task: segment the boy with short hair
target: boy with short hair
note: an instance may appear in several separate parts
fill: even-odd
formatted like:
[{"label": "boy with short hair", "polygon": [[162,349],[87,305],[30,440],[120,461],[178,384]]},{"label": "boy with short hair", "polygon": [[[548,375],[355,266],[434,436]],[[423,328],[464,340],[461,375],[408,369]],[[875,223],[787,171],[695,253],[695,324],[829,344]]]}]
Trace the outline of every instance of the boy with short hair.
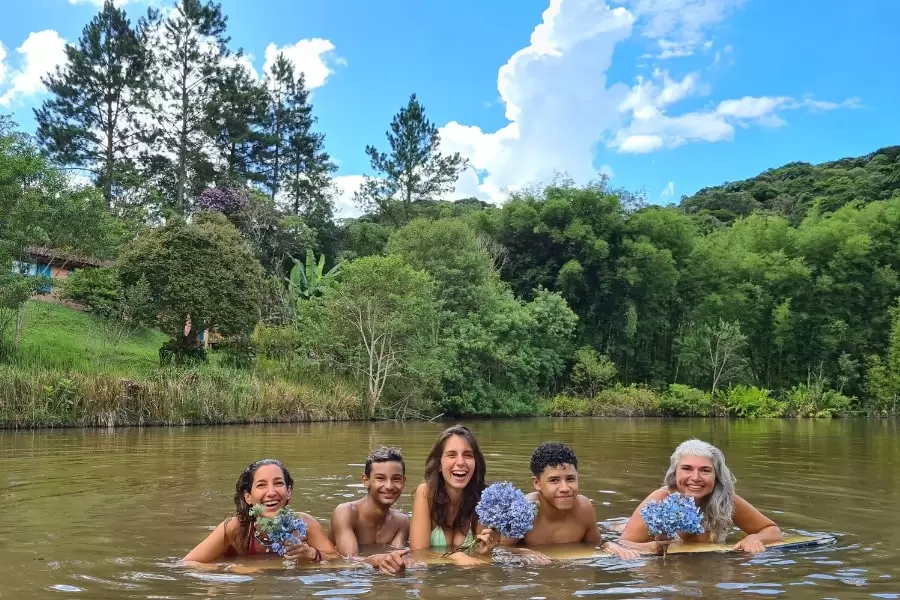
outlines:
[{"label": "boy with short hair", "polygon": [[[365,498],[337,505],[331,517],[330,536],[340,554],[346,557],[357,556],[360,545],[380,544],[395,547],[405,547],[409,531],[409,517],[404,513],[392,507],[402,493],[406,482],[405,463],[400,452],[393,448],[381,447],[371,452],[366,459],[362,482],[367,491]],[[404,557],[409,549],[402,549],[360,558],[365,562],[388,574],[394,574],[404,569]]]},{"label": "boy with short hair", "polygon": [[[539,509],[532,528],[519,542],[529,546],[575,543],[598,543],[601,539],[595,508],[588,498],[579,494],[578,481],[577,458],[573,450],[561,442],[544,442],[534,450],[530,463],[532,482],[536,491],[527,494],[527,500],[538,503]],[[612,543],[603,544],[603,550],[624,558],[637,558],[638,553]]]}]

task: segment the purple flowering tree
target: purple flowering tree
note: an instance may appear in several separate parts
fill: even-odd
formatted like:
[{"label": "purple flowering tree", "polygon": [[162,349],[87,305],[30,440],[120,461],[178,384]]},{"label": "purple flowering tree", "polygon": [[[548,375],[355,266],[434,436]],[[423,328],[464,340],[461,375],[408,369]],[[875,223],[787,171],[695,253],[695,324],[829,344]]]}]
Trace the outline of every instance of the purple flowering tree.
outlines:
[{"label": "purple flowering tree", "polygon": [[205,189],[201,194],[195,205],[197,212],[219,212],[226,215],[233,215],[244,209],[249,202],[249,198],[243,191],[233,188],[224,188],[216,187]]}]

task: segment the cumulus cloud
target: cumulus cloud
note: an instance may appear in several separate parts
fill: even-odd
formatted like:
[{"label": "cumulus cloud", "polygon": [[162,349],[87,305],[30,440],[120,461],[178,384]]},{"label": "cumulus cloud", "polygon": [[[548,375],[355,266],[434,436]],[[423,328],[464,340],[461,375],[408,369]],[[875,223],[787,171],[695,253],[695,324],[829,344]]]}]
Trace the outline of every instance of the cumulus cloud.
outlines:
[{"label": "cumulus cloud", "polygon": [[607,146],[622,153],[635,154],[646,153],[665,148],[674,148],[690,142],[717,142],[734,139],[735,127],[747,128],[751,125],[778,127],[786,123],[780,112],[803,109],[815,111],[827,111],[842,108],[856,108],[862,106],[859,98],[851,98],[841,102],[821,101],[809,96],[799,99],[787,96],[747,96],[737,99],[723,100],[711,109],[690,112],[675,116],[666,115],[666,105],[691,92],[696,87],[690,82],[672,82],[664,75],[664,83],[660,85],[639,79],[628,98],[618,108],[625,115],[629,124],[616,132],[614,138],[607,142]]},{"label": "cumulus cloud", "polygon": [[529,45],[515,53],[498,71],[498,89],[509,123],[497,131],[485,132],[478,127],[451,122],[440,129],[443,151],[458,151],[470,159],[472,169],[461,176],[455,197],[473,196],[494,201],[501,201],[505,194],[535,181],[548,180],[557,172],[564,172],[577,181],[589,180],[598,174],[593,165],[594,148],[604,132],[616,126],[620,116],[614,109],[628,96],[629,88],[621,83],[607,87],[606,71],[610,67],[615,45],[631,36],[635,16],[624,7],[611,7],[603,2],[587,0],[552,0],[541,21],[532,33]]},{"label": "cumulus cloud", "polygon": [[346,61],[335,54],[335,46],[330,40],[318,38],[302,39],[295,43],[280,47],[271,42],[265,49],[265,62],[263,66],[263,73],[269,73],[279,53],[283,53],[293,64],[298,74],[302,72],[308,89],[313,89],[323,86],[327,80],[335,71],[335,66],[346,66]]},{"label": "cumulus cloud", "polygon": [[66,60],[65,51],[66,42],[55,30],[44,30],[30,33],[24,42],[15,50],[20,56],[18,68],[3,67],[3,58],[6,53],[5,49],[0,48],[0,85],[5,89],[0,96],[0,106],[9,106],[15,99],[43,92],[45,88],[40,79]]}]

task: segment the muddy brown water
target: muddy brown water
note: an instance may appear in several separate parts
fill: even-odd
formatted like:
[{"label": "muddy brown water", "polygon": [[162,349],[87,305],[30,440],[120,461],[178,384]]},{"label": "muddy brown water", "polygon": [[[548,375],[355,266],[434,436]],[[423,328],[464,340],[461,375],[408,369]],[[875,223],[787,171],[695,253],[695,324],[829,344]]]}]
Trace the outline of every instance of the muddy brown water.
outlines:
[{"label": "muddy brown water", "polygon": [[0,598],[133,598],[150,599],[229,598],[267,599],[311,597],[376,599],[489,598],[642,598],[782,596],[789,598],[900,598],[900,492],[900,444],[896,422],[854,421],[754,421],[623,419],[470,421],[488,461],[488,481],[507,479],[526,489],[529,484],[528,460],[535,445],[551,438],[571,444],[579,456],[580,491],[594,501],[600,521],[607,526],[630,514],[637,502],[660,483],[672,449],[686,437],[697,436],[720,446],[738,479],[737,490],[791,533],[829,533],[837,539],[835,545],[760,554],[710,554],[624,561],[607,557],[532,567],[503,562],[475,570],[440,564],[392,578],[359,568],[317,570],[275,569],[250,575],[185,569],[175,563],[230,512],[234,481],[244,467],[257,458],[271,456],[285,461],[297,481],[292,504],[326,522],[335,504],[362,495],[359,477],[367,450],[382,444],[398,446],[406,455],[409,481],[399,506],[409,511],[413,487],[421,479],[425,456],[445,423],[378,423],[196,428],[0,432]]}]

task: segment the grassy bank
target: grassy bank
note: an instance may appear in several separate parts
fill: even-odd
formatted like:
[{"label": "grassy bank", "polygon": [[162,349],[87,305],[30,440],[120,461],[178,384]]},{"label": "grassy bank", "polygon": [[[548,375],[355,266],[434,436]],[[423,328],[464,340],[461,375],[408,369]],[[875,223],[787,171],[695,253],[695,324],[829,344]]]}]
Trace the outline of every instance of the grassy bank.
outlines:
[{"label": "grassy bank", "polygon": [[191,368],[159,368],[158,349],[167,338],[155,330],[142,331],[118,343],[113,343],[102,321],[88,314],[46,302],[29,302],[20,349],[10,360],[0,364],[0,427],[19,427],[162,425],[348,420],[361,418],[364,412],[361,396],[352,381],[309,373],[273,373],[264,366],[246,370],[225,367],[213,359],[209,364]]},{"label": "grassy bank", "polygon": [[[0,428],[212,424],[353,420],[367,417],[362,384],[333,373],[298,369],[270,359],[259,359],[253,368],[239,369],[225,365],[214,352],[209,363],[191,368],[158,367],[158,349],[167,338],[158,331],[144,330],[115,343],[104,321],[60,305],[34,301],[28,304],[23,335],[18,353],[0,365]],[[713,394],[675,383],[663,389],[619,385],[599,391],[593,398],[562,395],[533,404],[533,413],[558,417],[596,416],[685,416],[763,418],[786,417],[829,417],[846,415],[852,400],[834,391],[819,390],[800,384],[781,397],[773,397],[768,390],[739,385]]]}]

